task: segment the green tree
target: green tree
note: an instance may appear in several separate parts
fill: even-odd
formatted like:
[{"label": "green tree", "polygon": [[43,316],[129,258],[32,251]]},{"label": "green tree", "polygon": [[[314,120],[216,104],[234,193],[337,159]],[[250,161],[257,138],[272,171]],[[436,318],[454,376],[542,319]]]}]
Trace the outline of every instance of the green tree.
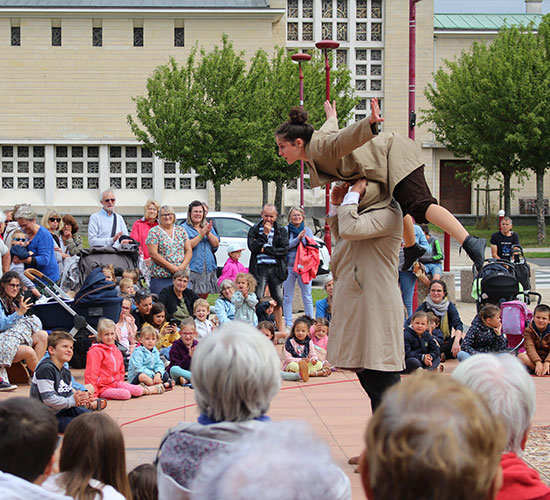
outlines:
[{"label": "green tree", "polygon": [[[299,105],[299,78],[298,65],[292,61],[290,54],[283,48],[277,48],[270,61],[264,50],[258,51],[253,58],[247,77],[247,85],[246,89],[248,106],[247,118],[252,126],[252,145],[246,172],[247,178],[256,177],[262,181],[263,189],[263,201],[267,203],[267,187],[269,182],[276,182],[275,204],[280,212],[282,208],[282,193],[284,183],[299,177],[299,163],[288,165],[278,154],[273,134],[280,124],[287,120],[290,108]],[[316,52],[310,61],[302,63],[304,78],[304,107],[309,113],[309,120],[317,129],[325,120],[323,105],[325,98],[325,83],[324,60],[321,54]],[[343,66],[331,69],[331,96],[336,100],[341,127],[348,120],[352,109],[359,101],[354,97],[349,70]]]},{"label": "green tree", "polygon": [[435,84],[427,86],[425,93],[432,108],[423,111],[424,122],[431,122],[431,128],[437,140],[443,143],[459,157],[470,157],[473,168],[469,175],[472,180],[499,174],[503,177],[505,198],[505,212],[510,214],[511,182],[512,176],[517,175],[521,181],[527,176],[529,168],[537,173],[538,238],[542,244],[545,238],[543,208],[543,176],[549,166],[550,152],[550,87],[547,75],[550,69],[549,50],[550,43],[549,28],[550,18],[546,15],[536,33],[531,25],[527,27],[504,27],[490,46],[477,42],[454,62],[446,61],[444,65],[434,76]]},{"label": "green tree", "polygon": [[250,138],[249,124],[243,118],[246,104],[243,98],[243,86],[245,82],[245,64],[242,53],[237,53],[224,33],[221,47],[217,46],[210,52],[200,51],[201,59],[197,63],[196,56],[197,48],[193,49],[185,65],[180,67],[173,59],[166,65],[160,66],[148,80],[146,96],[136,98],[137,117],[143,128],[130,115],[128,121],[133,132],[140,141],[163,159],[180,162],[182,170],[187,171],[194,167],[200,180],[213,182],[215,192],[215,210],[221,210],[221,186],[228,184],[237,177],[247,161]]}]

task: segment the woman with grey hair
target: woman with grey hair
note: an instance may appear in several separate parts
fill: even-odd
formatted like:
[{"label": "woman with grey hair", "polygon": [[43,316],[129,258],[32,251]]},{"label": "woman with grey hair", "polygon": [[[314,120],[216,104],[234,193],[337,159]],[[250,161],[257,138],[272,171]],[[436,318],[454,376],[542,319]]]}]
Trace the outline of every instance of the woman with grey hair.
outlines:
[{"label": "woman with grey hair", "polygon": [[235,319],[235,306],[232,302],[231,299],[236,288],[235,284],[232,280],[226,279],[220,283],[219,289],[220,293],[219,298],[215,301],[214,311],[218,318],[220,326],[221,325]]},{"label": "woman with grey hair", "polygon": [[175,212],[172,207],[165,205],[160,207],[159,214],[160,223],[149,231],[146,241],[147,246],[151,259],[150,264],[151,276],[150,289],[152,293],[158,294],[162,289],[171,285],[173,276],[177,271],[186,269],[191,259],[192,253],[191,243],[184,228],[175,224],[176,220]]},{"label": "woman with grey hair", "polygon": [[536,393],[533,381],[525,368],[517,358],[509,354],[477,354],[463,361],[452,373],[452,377],[477,392],[483,395],[495,417],[501,420],[507,433],[507,443],[503,452],[501,463],[503,475],[503,483],[497,498],[531,499],[550,498],[550,489],[541,481],[538,473],[527,465],[521,458],[526,444],[536,409]]},{"label": "woman with grey hair", "polygon": [[25,232],[30,240],[26,248],[28,255],[19,257],[14,256],[12,261],[16,264],[23,263],[26,268],[33,268],[37,269],[47,276],[53,281],[59,280],[60,275],[54,249],[54,240],[51,234],[47,229],[36,222],[37,218],[36,212],[28,205],[21,205],[17,210],[14,216],[22,230]]},{"label": "woman with grey hair", "polygon": [[161,290],[158,301],[164,304],[166,311],[167,319],[174,318],[181,321],[193,315],[193,308],[195,301],[199,299],[198,295],[188,288],[189,278],[189,269],[176,271],[173,276],[173,284]]},{"label": "woman with grey hair", "polygon": [[286,328],[290,328],[293,322],[292,313],[293,298],[296,281],[298,284],[302,294],[305,315],[311,318],[314,318],[311,282],[304,283],[300,274],[294,271],[294,266],[298,248],[300,243],[307,244],[306,237],[313,239],[314,235],[310,228],[305,227],[305,213],[302,208],[295,206],[288,211],[288,224],[286,228],[289,234],[289,250],[287,256],[288,276],[283,285],[284,294],[283,301],[283,311]]},{"label": "woman with grey hair", "polygon": [[205,456],[227,446],[244,435],[265,425],[270,419],[266,415],[271,401],[279,391],[281,382],[280,371],[280,361],[276,351],[267,338],[251,326],[241,322],[235,321],[222,325],[219,330],[201,340],[193,356],[193,386],[195,390],[195,398],[200,411],[198,422],[184,422],[166,432],[160,447],[158,460],[159,498],[189,499],[190,484],[200,463]]},{"label": "woman with grey hair", "polygon": [[204,460],[191,487],[193,500],[280,500],[301,500],[305,498],[320,500],[351,500],[351,488],[349,479],[334,462],[328,447],[305,423],[295,421],[270,423],[217,454],[212,455]]}]

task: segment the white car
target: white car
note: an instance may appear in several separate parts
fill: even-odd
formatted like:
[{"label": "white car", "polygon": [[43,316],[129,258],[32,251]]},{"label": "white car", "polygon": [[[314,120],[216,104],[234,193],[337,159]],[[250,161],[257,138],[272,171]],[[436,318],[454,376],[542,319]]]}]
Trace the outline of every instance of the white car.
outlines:
[{"label": "white car", "polygon": [[[228,212],[208,212],[207,219],[213,222],[214,229],[220,238],[220,245],[218,249],[215,253],[218,270],[220,273],[228,257],[227,248],[233,244],[241,245],[244,250],[239,260],[244,266],[249,267],[250,253],[247,243],[248,232],[254,224],[250,221],[239,214]],[[317,237],[314,237],[315,241],[320,245],[320,263],[317,275],[329,273],[330,256],[324,241]],[[177,224],[181,225],[186,221],[187,213],[176,213]]]}]

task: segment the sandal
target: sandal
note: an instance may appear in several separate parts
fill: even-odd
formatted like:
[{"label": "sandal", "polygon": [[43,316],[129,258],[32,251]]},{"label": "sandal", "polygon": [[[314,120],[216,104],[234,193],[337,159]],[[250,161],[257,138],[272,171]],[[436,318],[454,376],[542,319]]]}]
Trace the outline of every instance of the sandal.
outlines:
[{"label": "sandal", "polygon": [[143,385],[144,393],[142,394],[147,395],[158,394],[162,394],[166,391],[163,384],[156,384],[151,386]]},{"label": "sandal", "polygon": [[165,382],[162,384],[165,390],[165,391],[169,391],[173,389],[175,385],[175,381],[171,380],[166,382]]},{"label": "sandal", "polygon": [[93,401],[88,405],[88,409],[92,411],[100,411],[104,410],[107,406],[107,400],[104,398],[99,397]]}]

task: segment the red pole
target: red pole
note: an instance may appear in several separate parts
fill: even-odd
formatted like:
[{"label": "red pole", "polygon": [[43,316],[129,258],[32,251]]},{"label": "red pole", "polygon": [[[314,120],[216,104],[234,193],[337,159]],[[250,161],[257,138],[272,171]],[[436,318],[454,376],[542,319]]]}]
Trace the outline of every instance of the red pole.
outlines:
[{"label": "red pole", "polygon": [[[326,87],[326,100],[330,100],[330,67],[328,55],[328,49],[335,49],[341,45],[337,42],[330,40],[323,40],[315,44],[317,48],[323,50],[325,58]],[[325,228],[324,226],[325,234],[324,240],[330,255],[332,250],[331,243],[331,236],[329,224],[325,218]],[[326,185],[325,192],[325,202],[326,214],[328,214],[330,209],[330,183]]]},{"label": "red pole", "polygon": [[[291,59],[298,62],[299,68],[299,83],[300,103],[300,107],[304,108],[303,107],[304,102],[303,81],[303,74],[301,65],[302,61],[308,61],[311,59],[311,55],[303,53],[299,53],[291,55]],[[300,160],[300,206],[303,210],[304,208],[304,164],[303,160]]]},{"label": "red pole", "polygon": [[416,3],[420,0],[410,0],[409,31],[409,132],[409,136],[413,141],[415,138],[415,82],[416,60],[415,56],[416,54]]}]

